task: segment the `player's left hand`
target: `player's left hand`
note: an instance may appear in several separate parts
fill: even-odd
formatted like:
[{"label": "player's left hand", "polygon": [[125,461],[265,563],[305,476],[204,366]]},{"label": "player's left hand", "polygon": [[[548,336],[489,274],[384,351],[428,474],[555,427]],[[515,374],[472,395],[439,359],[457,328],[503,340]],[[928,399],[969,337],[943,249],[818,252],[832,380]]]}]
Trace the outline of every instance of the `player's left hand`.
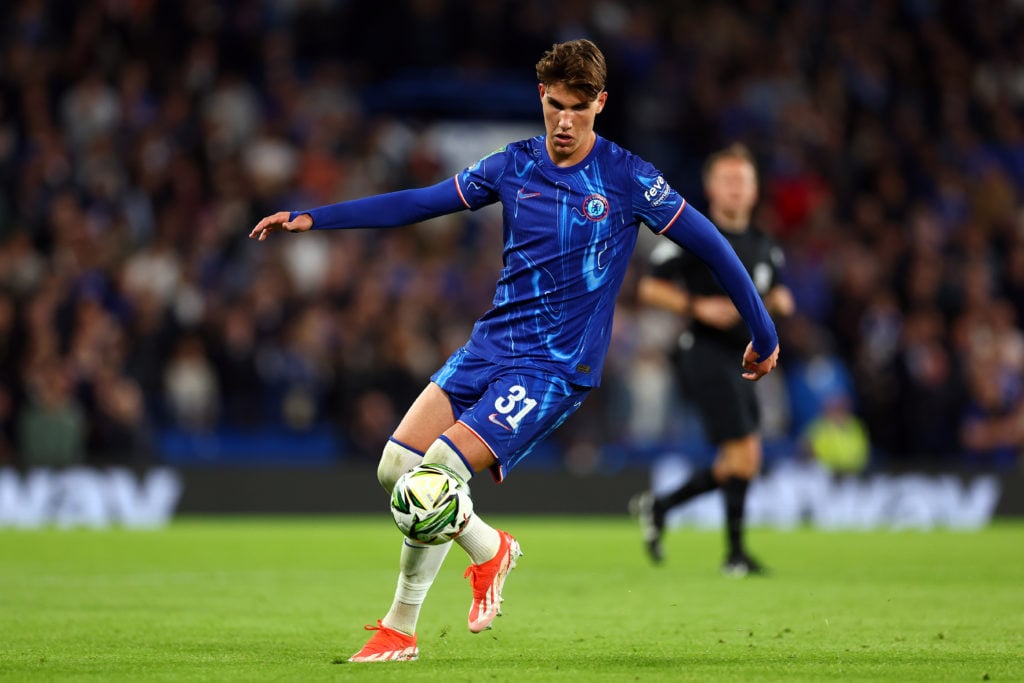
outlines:
[{"label": "player's left hand", "polygon": [[742,378],[752,381],[756,381],[773,370],[777,364],[780,351],[779,345],[777,345],[772,353],[762,361],[758,362],[759,354],[755,351],[752,342],[748,344],[743,357],[743,368],[747,371],[742,374]]}]

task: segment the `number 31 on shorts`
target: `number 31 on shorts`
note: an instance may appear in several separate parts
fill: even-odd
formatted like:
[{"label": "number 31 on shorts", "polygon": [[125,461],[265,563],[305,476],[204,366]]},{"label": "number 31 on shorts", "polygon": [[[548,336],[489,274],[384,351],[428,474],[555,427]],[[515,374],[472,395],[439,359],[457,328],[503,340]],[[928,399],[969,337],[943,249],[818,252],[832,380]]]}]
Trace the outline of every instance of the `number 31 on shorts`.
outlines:
[{"label": "number 31 on shorts", "polygon": [[497,412],[505,416],[505,420],[512,429],[517,429],[521,421],[537,404],[537,400],[527,397],[526,388],[518,384],[510,387],[508,395],[496,399],[493,406]]}]

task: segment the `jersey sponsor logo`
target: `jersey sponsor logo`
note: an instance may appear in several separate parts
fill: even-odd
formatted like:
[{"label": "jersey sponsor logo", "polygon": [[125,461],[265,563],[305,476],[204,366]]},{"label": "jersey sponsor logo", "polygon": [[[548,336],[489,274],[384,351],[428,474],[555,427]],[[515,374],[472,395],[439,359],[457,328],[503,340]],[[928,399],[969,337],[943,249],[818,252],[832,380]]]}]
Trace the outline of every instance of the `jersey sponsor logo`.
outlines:
[{"label": "jersey sponsor logo", "polygon": [[540,196],[542,194],[539,192],[529,192],[525,191],[525,188],[520,188],[517,195],[519,199],[523,200],[532,198]]},{"label": "jersey sponsor logo", "polygon": [[602,220],[608,215],[609,209],[609,205],[608,201],[604,196],[595,193],[588,196],[583,203],[583,210],[586,217],[592,221],[598,221]]},{"label": "jersey sponsor logo", "polygon": [[653,206],[658,206],[664,202],[672,190],[662,176],[658,176],[653,185],[646,190],[643,197]]}]

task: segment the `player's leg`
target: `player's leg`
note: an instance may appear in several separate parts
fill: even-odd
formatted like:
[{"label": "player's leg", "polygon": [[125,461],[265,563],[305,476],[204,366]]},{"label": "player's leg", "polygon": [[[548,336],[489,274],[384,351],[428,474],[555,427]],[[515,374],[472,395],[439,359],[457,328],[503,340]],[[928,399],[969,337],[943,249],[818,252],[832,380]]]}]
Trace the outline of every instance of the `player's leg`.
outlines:
[{"label": "player's leg", "polygon": [[[498,460],[487,446],[464,425],[456,423],[432,444],[425,454],[423,460],[424,464],[433,463],[446,465],[468,482],[475,473],[491,468]],[[474,511],[464,529],[455,540],[467,553],[476,565],[494,558],[501,544],[501,536],[499,532],[488,525]]]},{"label": "player's leg", "polygon": [[660,564],[664,558],[662,542],[668,512],[674,508],[684,504],[694,497],[718,488],[720,484],[714,477],[713,468],[703,467],[694,472],[679,488],[661,496],[657,496],[651,491],[644,491],[633,496],[629,503],[630,512],[636,517],[640,525],[645,547],[650,558],[655,564]]},{"label": "player's leg", "polygon": [[[393,602],[389,611],[382,620],[382,625],[410,635],[414,634],[419,614],[427,593],[435,578],[450,548],[450,544],[428,545],[404,537],[400,558],[400,570]],[[399,477],[421,463],[423,458],[422,454],[391,438],[385,448],[378,471],[379,478],[385,489],[390,493]]]},{"label": "player's leg", "polygon": [[[696,409],[706,436],[711,443],[716,443],[733,428],[733,392],[729,378],[723,376],[723,356],[713,345],[697,343],[685,351],[678,359],[677,376],[683,399]],[[667,515],[673,509],[686,503],[696,497],[719,488],[725,478],[712,466],[699,466],[677,489],[656,496],[649,490],[632,497],[629,510],[637,517],[647,554],[654,563],[661,563],[664,558],[662,542]],[[735,371],[734,359],[729,368]]]},{"label": "player's leg", "polygon": [[714,466],[698,468],[681,486],[665,495],[656,498],[653,506],[655,516],[663,523],[664,517],[670,510],[687,502],[693,498],[718,488],[721,482],[716,473]]},{"label": "player's leg", "polygon": [[[493,528],[474,511],[462,532],[454,540],[469,556],[472,563],[464,575],[471,579],[473,597],[468,618],[469,629],[476,634],[489,627],[494,618],[500,614],[501,592],[507,575],[515,566],[521,552],[518,542],[507,532]],[[496,457],[464,425],[456,424],[435,441],[424,455],[424,464],[433,463],[446,465],[467,481],[476,473],[496,464]]]},{"label": "player's leg", "polygon": [[[410,660],[418,657],[415,632],[419,614],[428,591],[435,579],[451,546],[447,544],[430,546],[403,537],[400,559],[400,570],[393,602],[388,612],[376,627],[367,627],[376,632],[362,649],[350,658],[350,662],[364,662]],[[454,422],[451,405],[445,392],[433,384],[429,384],[409,409],[383,451],[378,467],[378,479],[389,495],[399,477],[422,462],[424,453],[437,436]]]},{"label": "player's leg", "polygon": [[[424,461],[424,454],[439,435],[455,421],[448,395],[435,384],[429,383],[409,409],[396,429],[382,459],[382,465],[390,452],[403,451],[398,457],[391,456],[391,460],[396,460],[401,464],[391,470],[387,479],[382,478],[382,482],[389,495],[399,477]],[[452,544],[429,546],[404,537],[400,559],[400,572],[393,605],[382,623],[407,633],[414,633],[422,604]]]},{"label": "player's leg", "polygon": [[[498,482],[581,405],[588,389],[574,386],[556,377],[548,376],[538,377],[518,371],[492,367],[488,371],[493,373],[479,399],[460,414],[456,423],[436,441],[425,455],[425,461],[440,462],[456,468],[460,466],[473,472],[489,469]],[[500,612],[504,582],[522,552],[518,543],[510,534],[488,525],[475,513],[464,530],[454,541],[470,555],[472,563],[465,574],[470,579],[473,595],[468,621],[470,630],[477,633],[488,627]]]},{"label": "player's leg", "polygon": [[727,558],[723,566],[723,572],[730,575],[741,576],[764,573],[764,569],[746,550],[744,541],[745,523],[745,503],[750,481],[759,473],[762,457],[762,443],[759,434],[753,433],[742,438],[725,441],[719,446],[719,456],[715,467],[722,477],[722,488],[724,496],[728,550]]}]

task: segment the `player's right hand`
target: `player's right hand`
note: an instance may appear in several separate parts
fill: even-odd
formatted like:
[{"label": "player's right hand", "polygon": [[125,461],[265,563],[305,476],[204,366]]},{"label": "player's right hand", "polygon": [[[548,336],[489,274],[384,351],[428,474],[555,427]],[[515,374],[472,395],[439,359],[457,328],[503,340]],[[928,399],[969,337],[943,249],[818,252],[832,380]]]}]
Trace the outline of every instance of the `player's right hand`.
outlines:
[{"label": "player's right hand", "polygon": [[289,220],[291,212],[281,211],[261,219],[251,231],[249,237],[264,241],[268,235],[275,231],[280,230],[291,232],[304,232],[310,230],[313,224],[312,217],[306,213],[298,215],[293,222]]}]

